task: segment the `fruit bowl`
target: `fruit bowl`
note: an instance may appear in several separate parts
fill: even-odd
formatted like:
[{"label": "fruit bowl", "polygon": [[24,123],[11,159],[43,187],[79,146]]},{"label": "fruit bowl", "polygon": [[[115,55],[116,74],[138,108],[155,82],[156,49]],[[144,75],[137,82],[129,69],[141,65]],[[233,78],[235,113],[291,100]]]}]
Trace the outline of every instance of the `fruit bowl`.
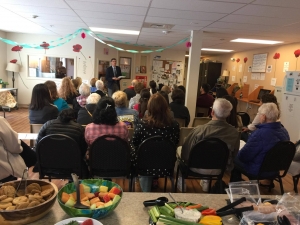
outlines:
[{"label": "fruit bowl", "polygon": [[[27,224],[37,220],[41,218],[47,214],[50,210],[54,204],[57,196],[58,190],[55,184],[46,181],[40,180],[27,180],[27,186],[33,183],[35,183],[39,184],[43,191],[43,188],[52,188],[53,190],[51,196],[49,194],[49,198],[43,202],[36,206],[28,208],[11,210],[0,210],[0,224],[4,223],[3,221],[7,222],[9,225],[9,221],[11,221],[11,223],[22,224]],[[0,186],[4,186],[11,185],[15,187],[15,188],[19,185],[20,181],[14,181],[10,182],[7,182]],[[20,191],[25,190],[25,181],[22,181],[19,189]]]},{"label": "fruit bowl", "polygon": [[82,180],[79,182],[90,190],[90,193],[96,193],[100,190],[99,189],[100,186],[104,186],[108,187],[108,191],[109,191],[114,187],[118,188],[121,191],[119,195],[121,197],[116,200],[117,201],[112,201],[112,204],[108,206],[100,208],[92,209],[79,209],[75,208],[72,206],[67,205],[63,202],[62,197],[63,193],[71,194],[77,191],[76,190],[74,183],[70,183],[65,185],[64,187],[59,190],[57,197],[60,206],[69,216],[74,217],[88,217],[96,219],[102,218],[106,216],[110,213],[117,207],[121,200],[123,191],[121,187],[117,184],[111,181],[109,181],[101,179],[84,179],[86,180]]}]

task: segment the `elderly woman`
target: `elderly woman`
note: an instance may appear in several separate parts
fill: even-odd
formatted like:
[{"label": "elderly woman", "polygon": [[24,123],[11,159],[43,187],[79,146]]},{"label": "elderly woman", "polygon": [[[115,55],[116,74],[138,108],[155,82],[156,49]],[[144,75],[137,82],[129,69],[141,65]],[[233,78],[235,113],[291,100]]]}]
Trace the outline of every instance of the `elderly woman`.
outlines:
[{"label": "elderly woman", "polygon": [[99,137],[110,134],[110,135],[114,135],[118,136],[126,141],[128,141],[128,131],[127,127],[125,123],[121,121],[119,123],[117,116],[117,114],[115,108],[115,103],[113,99],[109,97],[105,97],[100,99],[93,114],[93,123],[91,123],[86,126],[85,133],[85,139],[88,146],[91,146],[94,141]]},{"label": "elderly woman", "polygon": [[78,113],[77,120],[78,123],[82,125],[86,125],[90,123],[92,123],[93,119],[92,120],[92,115],[95,109],[98,102],[101,98],[101,96],[96,93],[92,93],[87,99],[87,105],[86,103],[85,107],[81,107]]},{"label": "elderly woman", "polygon": [[69,107],[66,101],[58,96],[57,87],[55,82],[49,80],[45,82],[50,92],[51,98],[53,102],[53,104],[57,107],[59,112],[65,109],[69,108]]},{"label": "elderly woman", "polygon": [[126,108],[127,96],[125,92],[121,91],[118,91],[114,93],[112,97],[115,103],[117,115],[120,116],[134,115],[133,116],[134,121],[137,121],[139,117],[138,116],[138,112],[136,110],[132,109]]},{"label": "elderly woman", "polygon": [[187,127],[190,121],[190,116],[188,108],[185,106],[184,105],[185,95],[183,91],[177,88],[172,91],[171,99],[173,100],[169,105],[174,114],[174,117],[177,118],[184,119],[185,121],[185,126]]},{"label": "elderly woman", "polygon": [[257,125],[257,129],[249,138],[247,142],[243,148],[239,152],[234,162],[236,167],[232,170],[230,182],[239,181],[241,180],[241,171],[244,171],[251,175],[255,176],[258,175],[260,167],[267,152],[277,143],[281,141],[286,141],[291,140],[287,131],[280,122],[276,122],[278,118],[279,112],[277,105],[273,103],[265,103],[258,108],[258,113],[260,121],[260,125]]},{"label": "elderly woman", "polygon": [[95,93],[96,93],[102,97],[105,97],[106,95],[104,92],[104,84],[102,80],[97,80],[95,86],[96,84],[96,89],[97,89]]},{"label": "elderly woman", "polygon": [[[132,142],[136,150],[132,153],[134,158],[136,156],[135,152],[137,151],[140,144],[145,140],[150,137],[154,136],[159,135],[163,137],[177,145],[179,140],[179,126],[178,122],[173,119],[171,115],[170,109],[164,97],[161,94],[157,93],[151,96],[147,106],[148,114],[144,119],[140,120],[135,127],[134,131],[133,140]],[[140,184],[143,192],[147,192],[151,191],[151,187],[153,178],[148,176],[146,177],[142,176],[140,179]],[[155,176],[158,174],[163,173],[163,171],[149,171],[149,175]]]},{"label": "elderly woman", "polygon": [[143,88],[144,90],[144,86],[143,84],[139,82],[140,83],[135,84],[134,89],[134,90],[136,93],[136,95],[130,99],[129,104],[129,109],[133,109],[133,106],[139,102],[140,97],[140,93]]},{"label": "elderly woman", "polygon": [[83,83],[82,83],[79,88],[79,92],[80,96],[76,97],[76,100],[78,104],[82,107],[84,107],[86,104],[86,100],[90,94],[91,92],[90,93],[90,88],[87,84]]}]

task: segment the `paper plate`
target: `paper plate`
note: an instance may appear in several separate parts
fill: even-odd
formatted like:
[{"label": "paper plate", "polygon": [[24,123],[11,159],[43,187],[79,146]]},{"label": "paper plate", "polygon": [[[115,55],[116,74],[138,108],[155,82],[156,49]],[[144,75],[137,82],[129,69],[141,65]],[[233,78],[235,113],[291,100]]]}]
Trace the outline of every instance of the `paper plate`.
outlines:
[{"label": "paper plate", "polygon": [[54,225],[64,225],[72,221],[76,221],[80,223],[79,224],[83,223],[84,221],[88,219],[92,219],[93,223],[93,225],[103,225],[102,223],[94,219],[86,217],[75,217],[67,219],[66,219],[59,222]]}]

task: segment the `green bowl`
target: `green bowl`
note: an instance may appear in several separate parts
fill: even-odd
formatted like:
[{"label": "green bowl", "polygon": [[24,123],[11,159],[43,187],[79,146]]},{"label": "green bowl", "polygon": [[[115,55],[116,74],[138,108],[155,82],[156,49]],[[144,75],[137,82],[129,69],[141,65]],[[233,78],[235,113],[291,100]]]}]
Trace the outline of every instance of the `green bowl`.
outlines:
[{"label": "green bowl", "polygon": [[64,187],[59,190],[57,197],[60,206],[69,216],[74,217],[88,217],[96,219],[102,218],[106,216],[110,213],[117,207],[121,200],[123,192],[122,188],[117,184],[111,181],[109,181],[101,179],[87,179],[80,181],[80,183],[88,186],[91,188],[91,192],[94,193],[98,191],[99,190],[99,186],[104,185],[102,186],[107,186],[109,191],[112,187],[118,187],[121,191],[120,196],[121,198],[116,202],[110,206],[104,208],[90,209],[79,209],[72,207],[66,206],[61,200],[62,193],[65,192],[69,194],[75,192],[76,190],[74,183],[70,183],[65,185]]}]

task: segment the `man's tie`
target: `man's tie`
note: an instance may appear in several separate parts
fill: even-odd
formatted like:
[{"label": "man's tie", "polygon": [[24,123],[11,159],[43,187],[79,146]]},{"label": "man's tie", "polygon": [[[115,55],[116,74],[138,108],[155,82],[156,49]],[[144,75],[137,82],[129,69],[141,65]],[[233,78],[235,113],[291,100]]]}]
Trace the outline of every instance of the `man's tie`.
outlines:
[{"label": "man's tie", "polygon": [[116,77],[116,68],[114,66],[113,69],[114,77]]}]

